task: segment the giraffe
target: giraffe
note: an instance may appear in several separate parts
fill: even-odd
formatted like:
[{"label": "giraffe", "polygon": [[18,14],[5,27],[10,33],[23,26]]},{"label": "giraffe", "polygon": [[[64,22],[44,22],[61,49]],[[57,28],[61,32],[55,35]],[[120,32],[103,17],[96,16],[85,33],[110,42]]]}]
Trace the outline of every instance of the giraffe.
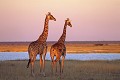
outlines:
[{"label": "giraffe", "polygon": [[[65,42],[66,34],[66,30],[67,26],[73,27],[72,26],[72,25],[68,17],[66,21],[65,19],[65,22],[63,32],[61,36],[57,42],[51,46],[50,52],[50,56],[52,61],[51,63],[52,67],[52,75],[53,73],[53,69],[55,64],[56,66],[56,74],[57,72],[57,61],[59,61],[60,69],[60,74],[61,76],[61,71],[63,74],[64,62],[66,54],[66,49]],[[62,63],[61,65],[61,60],[60,59],[62,56]],[[54,61],[54,57],[56,56],[56,58]],[[62,71],[61,70],[62,67]]]},{"label": "giraffe", "polygon": [[40,74],[42,72],[45,77],[45,58],[47,51],[47,46],[46,42],[48,35],[48,26],[49,20],[53,20],[56,21],[56,20],[50,12],[48,12],[48,14],[46,16],[44,24],[44,29],[42,33],[37,40],[30,43],[28,48],[29,60],[27,66],[28,69],[30,63],[31,65],[31,72],[32,76],[36,76],[34,74],[34,63],[36,59],[37,54],[41,55],[40,56]]}]

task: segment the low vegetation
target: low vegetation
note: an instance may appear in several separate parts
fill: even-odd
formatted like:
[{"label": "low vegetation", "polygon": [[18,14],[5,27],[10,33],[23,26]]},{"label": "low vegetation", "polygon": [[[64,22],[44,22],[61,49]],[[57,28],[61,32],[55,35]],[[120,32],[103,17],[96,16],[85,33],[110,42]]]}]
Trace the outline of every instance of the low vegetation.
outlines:
[{"label": "low vegetation", "polygon": [[[95,42],[97,43],[91,42],[93,43],[87,42],[86,43],[84,42],[79,43],[81,42],[66,42],[67,52],[68,53],[120,53],[120,42],[114,43],[116,42],[111,43],[103,42],[105,43],[101,43]],[[27,42],[5,42],[7,43],[4,42],[2,43],[0,43],[0,52],[27,52],[28,48],[28,45],[31,43]],[[53,43],[56,43],[54,42],[49,42],[48,45],[48,53],[50,50],[50,48]]]},{"label": "low vegetation", "polygon": [[51,64],[50,66],[51,62],[50,61],[46,61],[46,77],[42,77],[44,76],[40,75],[39,70],[39,61],[36,61],[35,64],[35,75],[36,75],[35,77],[31,77],[30,72],[30,68],[26,68],[27,62],[29,61],[0,61],[0,80],[120,80],[120,60],[112,61],[81,61],[71,60],[67,60],[66,62],[65,60],[65,65],[64,72],[61,77],[58,75],[52,75],[51,72]]}]

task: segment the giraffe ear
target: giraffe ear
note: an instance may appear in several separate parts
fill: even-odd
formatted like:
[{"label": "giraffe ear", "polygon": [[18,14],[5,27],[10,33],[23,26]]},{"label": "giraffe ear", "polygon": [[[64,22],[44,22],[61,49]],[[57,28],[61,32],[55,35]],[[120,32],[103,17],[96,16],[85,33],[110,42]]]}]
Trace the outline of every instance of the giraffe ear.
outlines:
[{"label": "giraffe ear", "polygon": [[48,15],[51,15],[50,11],[49,13],[48,11]]},{"label": "giraffe ear", "polygon": [[66,19],[69,21],[69,18]]}]

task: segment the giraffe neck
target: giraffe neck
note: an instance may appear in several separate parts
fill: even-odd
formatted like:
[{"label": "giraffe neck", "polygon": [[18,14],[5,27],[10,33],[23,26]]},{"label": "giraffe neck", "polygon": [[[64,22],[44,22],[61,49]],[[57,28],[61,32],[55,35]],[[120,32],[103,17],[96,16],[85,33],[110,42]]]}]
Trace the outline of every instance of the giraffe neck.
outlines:
[{"label": "giraffe neck", "polygon": [[64,44],[66,36],[66,30],[67,26],[65,24],[64,27],[63,32],[59,40],[58,39],[58,43],[60,43]]},{"label": "giraffe neck", "polygon": [[47,18],[47,16],[46,16],[44,24],[44,29],[42,33],[39,37],[37,41],[42,42],[46,42],[48,35],[48,26],[49,20]]}]

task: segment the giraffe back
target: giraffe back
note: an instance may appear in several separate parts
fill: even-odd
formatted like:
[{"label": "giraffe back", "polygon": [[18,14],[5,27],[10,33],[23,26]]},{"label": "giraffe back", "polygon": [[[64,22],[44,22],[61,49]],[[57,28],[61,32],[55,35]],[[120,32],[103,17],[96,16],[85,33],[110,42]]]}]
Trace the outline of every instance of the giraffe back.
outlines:
[{"label": "giraffe back", "polygon": [[28,52],[32,55],[32,54],[37,55],[38,54],[42,54],[45,47],[46,47],[46,43],[42,43],[37,41],[35,41],[31,43],[30,44],[28,48]]},{"label": "giraffe back", "polygon": [[57,43],[53,45],[52,46],[50,50],[50,53],[53,53],[55,55],[59,54],[65,56],[66,54],[66,46],[64,44],[60,43]]}]

